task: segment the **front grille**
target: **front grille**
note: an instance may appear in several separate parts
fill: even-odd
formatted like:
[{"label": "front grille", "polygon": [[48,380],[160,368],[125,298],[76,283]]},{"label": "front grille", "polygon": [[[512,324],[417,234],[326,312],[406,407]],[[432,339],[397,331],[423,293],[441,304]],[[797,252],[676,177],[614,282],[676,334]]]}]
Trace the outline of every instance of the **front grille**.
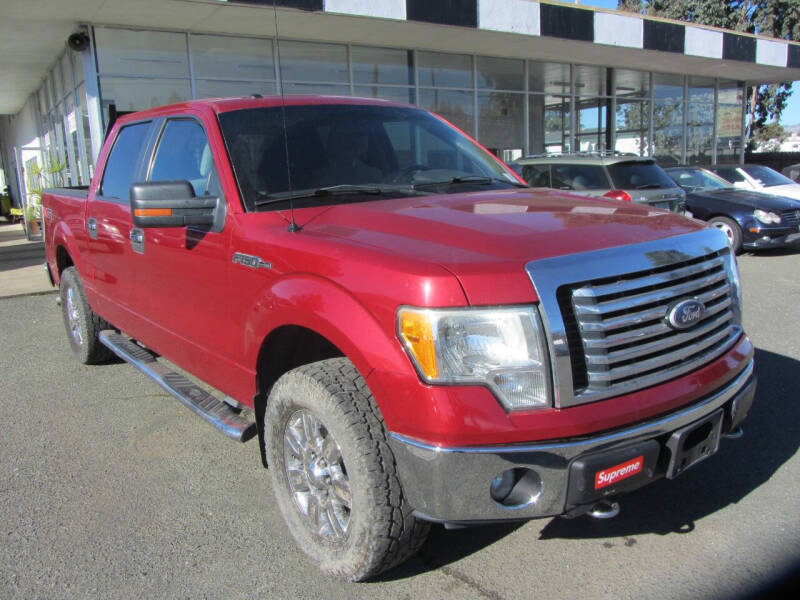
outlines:
[{"label": "front grille", "polygon": [[796,209],[784,211],[780,214],[782,223],[790,225],[796,225],[800,224],[800,210]]},{"label": "front grille", "polygon": [[[707,363],[721,354],[738,335],[738,327],[734,326],[732,307],[734,299],[721,251],[649,270],[567,286],[568,294],[561,294],[561,311],[564,318],[572,363],[574,392],[578,401],[588,401],[650,386]],[[668,325],[665,318],[670,304],[693,297],[704,305],[705,312],[700,322],[687,330],[677,330]]]}]

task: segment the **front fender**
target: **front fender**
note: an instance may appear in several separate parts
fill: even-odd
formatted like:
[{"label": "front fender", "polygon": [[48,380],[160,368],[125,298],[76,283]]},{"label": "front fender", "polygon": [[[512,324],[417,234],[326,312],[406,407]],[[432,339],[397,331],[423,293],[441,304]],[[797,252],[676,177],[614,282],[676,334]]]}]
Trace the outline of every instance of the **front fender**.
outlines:
[{"label": "front fender", "polygon": [[309,274],[299,274],[281,278],[269,287],[248,313],[245,324],[245,361],[255,369],[261,344],[270,332],[280,326],[293,325],[304,327],[313,331],[324,337],[341,350],[353,363],[366,380],[376,364],[391,371],[405,371],[414,372],[394,332],[394,324],[381,324],[363,304],[345,289],[330,280]]}]

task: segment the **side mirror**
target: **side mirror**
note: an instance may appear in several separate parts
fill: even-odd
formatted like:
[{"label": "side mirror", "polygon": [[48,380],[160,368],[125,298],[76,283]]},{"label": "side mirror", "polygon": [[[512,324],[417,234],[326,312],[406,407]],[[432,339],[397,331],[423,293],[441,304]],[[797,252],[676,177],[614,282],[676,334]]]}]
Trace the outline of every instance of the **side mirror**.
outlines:
[{"label": "side mirror", "polygon": [[214,196],[196,197],[191,182],[184,180],[164,181],[139,182],[132,184],[130,192],[132,221],[134,226],[143,228],[154,227],[182,227],[190,225],[208,228],[216,233],[222,230],[225,218],[225,203],[221,198]]}]

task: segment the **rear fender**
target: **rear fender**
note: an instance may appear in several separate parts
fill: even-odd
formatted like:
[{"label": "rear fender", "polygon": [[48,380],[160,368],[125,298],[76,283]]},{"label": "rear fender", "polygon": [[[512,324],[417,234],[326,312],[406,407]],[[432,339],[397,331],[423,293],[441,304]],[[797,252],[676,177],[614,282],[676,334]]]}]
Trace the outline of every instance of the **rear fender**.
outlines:
[{"label": "rear fender", "polygon": [[83,255],[78,246],[78,242],[70,228],[63,221],[59,221],[54,224],[52,232],[51,242],[48,246],[47,255],[47,261],[55,285],[58,286],[60,281],[60,275],[57,264],[57,250],[59,246],[64,248],[71,258],[74,265],[81,277],[84,287],[87,287],[87,281],[89,274],[87,270],[88,266]]}]

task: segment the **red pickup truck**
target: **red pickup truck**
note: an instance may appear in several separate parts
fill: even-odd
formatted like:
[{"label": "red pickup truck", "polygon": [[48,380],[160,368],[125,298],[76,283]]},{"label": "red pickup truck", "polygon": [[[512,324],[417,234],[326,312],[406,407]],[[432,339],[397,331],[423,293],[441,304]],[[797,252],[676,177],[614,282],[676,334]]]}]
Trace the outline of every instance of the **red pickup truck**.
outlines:
[{"label": "red pickup truck", "polygon": [[645,206],[529,188],[481,146],[437,116],[417,108],[376,100],[324,97],[252,98],[189,102],[123,116],[111,129],[89,190],[55,189],[44,194],[47,269],[59,294],[69,341],[79,361],[96,364],[116,355],[132,363],[222,432],[240,441],[258,436],[264,465],[269,465],[277,502],[298,544],[327,572],[353,581],[368,578],[405,560],[421,546],[432,522],[452,526],[556,516],[615,516],[615,496],[663,477],[672,478],[716,451],[722,437],[737,437],[754,396],[753,347],[742,330],[740,282],[736,262],[723,234],[694,220]]}]

